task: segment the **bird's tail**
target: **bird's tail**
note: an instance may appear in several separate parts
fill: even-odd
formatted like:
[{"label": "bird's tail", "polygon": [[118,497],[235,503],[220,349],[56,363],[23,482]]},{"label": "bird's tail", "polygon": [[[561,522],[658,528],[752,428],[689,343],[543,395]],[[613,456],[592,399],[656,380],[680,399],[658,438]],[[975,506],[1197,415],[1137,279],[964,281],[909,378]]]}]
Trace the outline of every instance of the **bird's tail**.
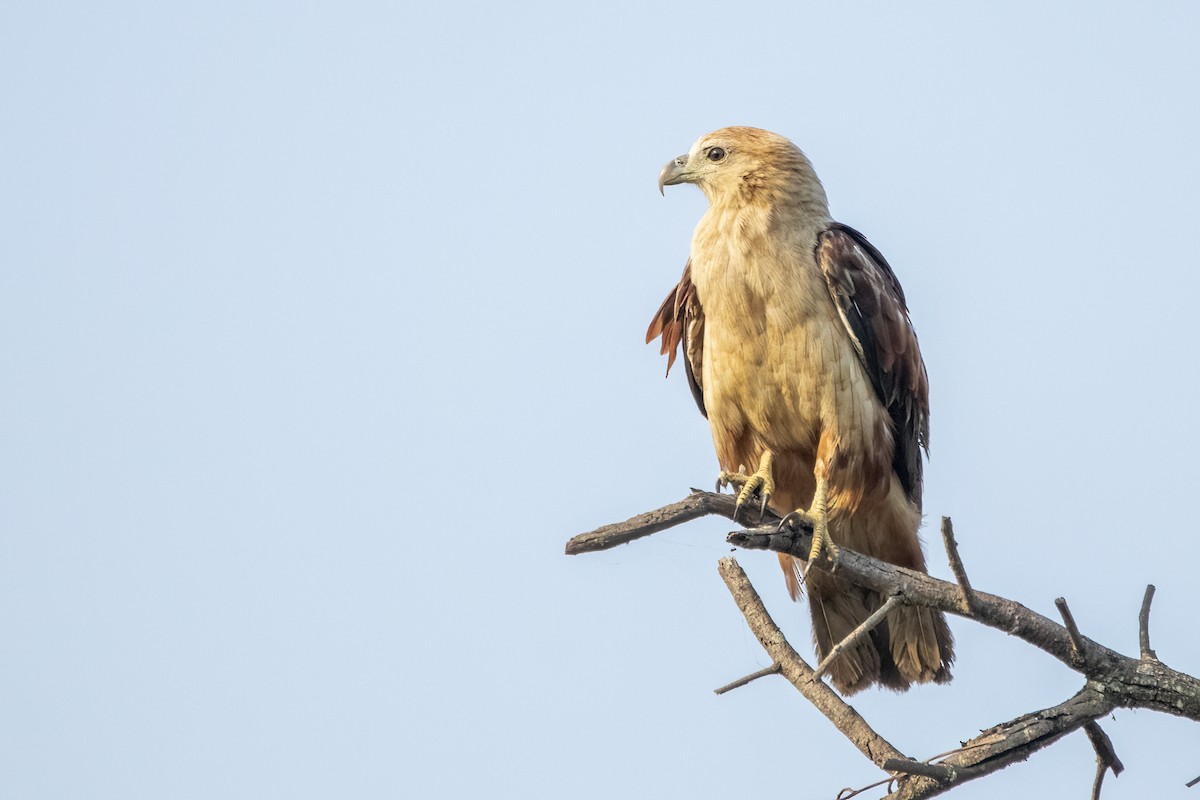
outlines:
[{"label": "bird's tail", "polygon": [[[906,691],[913,683],[945,683],[951,679],[950,666],[953,659],[953,639],[942,612],[923,607],[901,606],[892,610],[878,626],[834,659],[828,671],[834,685],[843,695],[851,695],[876,683],[896,691]],[[814,640],[819,661],[823,661],[836,644],[844,640],[884,603],[879,593],[856,586],[836,577],[815,571],[809,573],[807,585]]]},{"label": "bird's tail", "polygon": [[943,612],[925,607],[902,606],[889,613],[887,622],[890,636],[889,643],[892,659],[901,678],[908,682],[921,683],[948,683],[951,678],[950,666],[953,660],[953,640]]},{"label": "bird's tail", "polygon": [[[876,684],[901,692],[915,683],[945,683],[951,679],[950,668],[954,658],[952,636],[942,612],[924,607],[902,606],[894,608],[880,624],[833,660],[828,671],[834,686],[845,696]],[[831,536],[837,543],[906,568],[925,571],[925,564],[917,532],[919,513],[903,496],[889,497],[875,513],[863,515],[836,515],[830,519]],[[806,586],[818,659],[822,660],[883,604],[883,598],[876,592],[859,587],[829,573],[814,570],[809,573]],[[801,563],[789,556],[779,555],[793,599],[799,596]]]}]

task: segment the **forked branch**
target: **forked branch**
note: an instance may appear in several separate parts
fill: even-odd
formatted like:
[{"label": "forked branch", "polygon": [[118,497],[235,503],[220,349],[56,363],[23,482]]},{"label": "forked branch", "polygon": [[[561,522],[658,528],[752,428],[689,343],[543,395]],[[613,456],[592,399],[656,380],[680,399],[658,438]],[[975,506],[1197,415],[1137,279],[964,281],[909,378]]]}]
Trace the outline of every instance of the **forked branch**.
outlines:
[{"label": "forked branch", "polygon": [[[1097,752],[1097,770],[1092,797],[1098,797],[1105,772],[1121,773],[1123,766],[1096,720],[1118,708],[1145,708],[1200,721],[1200,680],[1172,669],[1159,661],[1149,644],[1148,621],[1154,586],[1148,587],[1139,616],[1139,659],[1128,657],[1086,638],[1077,628],[1064,598],[1055,601],[1066,624],[1059,624],[1014,601],[975,590],[967,579],[949,519],[943,518],[942,535],[956,583],[950,583],[840,547],[829,565],[816,565],[888,598],[886,609],[898,604],[925,606],[961,616],[1025,640],[1085,676],[1083,689],[1059,705],[1022,716],[984,731],[936,763],[913,761],[872,730],[865,720],[820,679],[821,668],[812,669],[788,643],[736,561],[726,557],[719,562],[720,573],[749,626],[772,659],[772,665],[718,690],[718,694],[771,674],[780,673],[877,766],[891,774],[896,787],[887,800],[913,800],[938,795],[966,781],[982,777],[1020,760],[1083,727]],[[565,547],[568,555],[609,549],[708,514],[735,519],[735,501],[731,496],[695,490],[680,502],[572,538]],[[811,531],[778,530],[778,517],[768,510],[760,527],[731,532],[726,540],[741,548],[771,550],[806,559],[811,545]],[[866,621],[848,640],[869,630],[873,620]]]}]

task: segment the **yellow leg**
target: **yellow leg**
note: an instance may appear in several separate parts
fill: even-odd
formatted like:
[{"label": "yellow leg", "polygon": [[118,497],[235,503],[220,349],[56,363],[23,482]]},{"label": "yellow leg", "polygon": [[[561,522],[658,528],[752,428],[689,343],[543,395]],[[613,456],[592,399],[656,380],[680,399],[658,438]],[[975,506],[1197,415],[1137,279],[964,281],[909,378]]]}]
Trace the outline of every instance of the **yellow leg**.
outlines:
[{"label": "yellow leg", "polygon": [[753,474],[748,476],[742,473],[721,472],[717,481],[717,492],[725,486],[734,486],[739,488],[736,501],[735,520],[742,506],[756,496],[760,497],[760,518],[765,512],[766,505],[774,491],[774,484],[772,468],[773,454],[769,451],[764,451],[760,459],[757,471]]},{"label": "yellow leg", "polygon": [[821,558],[827,550],[830,557],[835,557],[837,550],[829,535],[828,526],[828,478],[818,475],[812,504],[808,510],[798,509],[788,514],[780,523],[780,529],[801,525],[813,528],[813,539],[809,555],[804,570],[805,577],[815,561]]}]

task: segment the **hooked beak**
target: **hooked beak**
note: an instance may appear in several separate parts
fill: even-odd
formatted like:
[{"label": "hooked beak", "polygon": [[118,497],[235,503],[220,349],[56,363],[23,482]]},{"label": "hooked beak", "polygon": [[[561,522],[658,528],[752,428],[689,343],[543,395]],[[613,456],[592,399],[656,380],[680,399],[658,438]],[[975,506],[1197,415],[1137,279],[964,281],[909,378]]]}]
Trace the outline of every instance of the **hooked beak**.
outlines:
[{"label": "hooked beak", "polygon": [[686,168],[688,159],[688,155],[684,154],[667,163],[660,173],[658,183],[660,194],[665,195],[664,187],[668,185],[674,185],[688,181],[690,176]]}]

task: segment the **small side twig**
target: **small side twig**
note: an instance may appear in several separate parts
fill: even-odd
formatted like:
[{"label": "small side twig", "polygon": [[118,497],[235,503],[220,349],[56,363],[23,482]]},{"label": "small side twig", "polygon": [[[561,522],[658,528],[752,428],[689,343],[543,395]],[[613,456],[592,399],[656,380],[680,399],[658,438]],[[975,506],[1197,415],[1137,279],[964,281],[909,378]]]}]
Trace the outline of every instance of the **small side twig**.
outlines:
[{"label": "small side twig", "polygon": [[1139,614],[1139,636],[1140,656],[1141,660],[1157,659],[1155,651],[1151,649],[1148,627],[1151,603],[1155,592],[1154,584],[1149,584],[1146,589]]},{"label": "small side twig", "polygon": [[775,663],[768,667],[734,681],[713,691],[715,694],[720,695],[741,687],[763,677],[774,674],[780,674],[781,670],[781,664]]},{"label": "small side twig", "polygon": [[893,784],[897,779],[893,776],[889,775],[887,778],[859,788],[846,787],[841,790],[836,797],[836,800],[848,800],[874,788],[881,786]]},{"label": "small side twig", "polygon": [[1071,643],[1071,660],[1078,666],[1082,666],[1085,661],[1085,646],[1082,635],[1078,628],[1064,597],[1060,597],[1055,599],[1055,604],[1061,615]]},{"label": "small side twig", "polygon": [[1099,800],[1105,774],[1110,768],[1115,778],[1124,770],[1124,765],[1117,756],[1113,747],[1111,740],[1096,722],[1092,720],[1084,724],[1083,728],[1095,750],[1097,758],[1097,770],[1093,785],[1092,800]]},{"label": "small side twig", "polygon": [[884,604],[832,648],[826,657],[817,667],[814,673],[814,679],[819,679],[826,671],[837,657],[848,648],[854,646],[859,640],[882,622],[890,611],[902,602],[900,597],[893,595],[888,597]]},{"label": "small side twig", "polygon": [[974,614],[975,599],[974,592],[972,588],[959,553],[953,530],[953,524],[950,517],[942,516],[941,532],[944,545],[952,572],[961,591],[964,610],[970,614]]}]

